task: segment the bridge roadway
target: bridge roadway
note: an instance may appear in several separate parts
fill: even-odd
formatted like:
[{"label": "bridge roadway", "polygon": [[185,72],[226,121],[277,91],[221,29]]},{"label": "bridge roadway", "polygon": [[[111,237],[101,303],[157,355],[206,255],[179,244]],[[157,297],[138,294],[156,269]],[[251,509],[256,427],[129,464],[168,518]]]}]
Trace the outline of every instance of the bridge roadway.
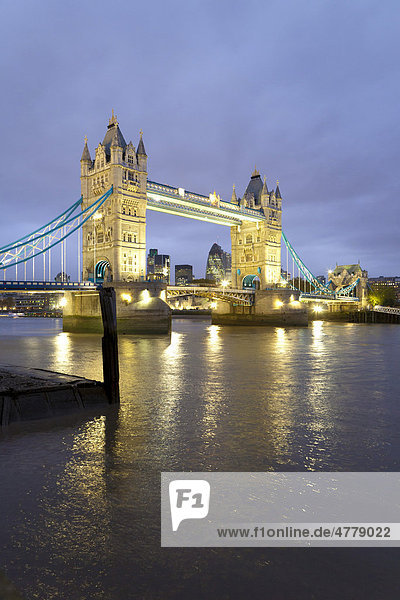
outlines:
[{"label": "bridge roadway", "polygon": [[265,220],[265,216],[261,209],[252,209],[222,200],[215,193],[205,196],[156,182],[147,181],[147,209],[167,213],[228,226],[239,225],[244,221],[257,222]]},{"label": "bridge roadway", "polygon": [[47,292],[68,291],[90,291],[97,292],[101,285],[96,285],[91,282],[65,282],[43,281],[18,281],[7,280],[3,281],[0,281],[0,292],[13,292],[17,291],[22,292],[30,292],[43,291]]},{"label": "bridge roadway", "polygon": [[174,298],[185,296],[192,295],[239,304],[245,306],[252,306],[254,303],[254,290],[237,289],[225,287],[220,287],[186,286],[167,286],[167,294],[168,298]]},{"label": "bridge roadway", "polygon": [[[43,281],[22,281],[6,280],[0,282],[0,292],[18,292],[22,293],[39,292],[53,292],[76,291],[81,291],[97,293],[102,286],[102,283],[95,284],[91,282],[65,282]],[[228,288],[224,287],[219,288],[194,286],[187,287],[179,286],[167,286],[167,293],[170,298],[191,295],[195,295],[212,299],[232,302],[246,306],[250,306],[254,304],[254,291]]]},{"label": "bridge roadway", "polygon": [[[170,298],[193,295],[206,298],[224,301],[245,306],[252,306],[255,300],[254,289],[237,289],[226,287],[178,286],[167,285],[167,296]],[[6,280],[0,282],[0,292],[48,292],[81,291],[97,293],[102,286],[102,283],[95,284],[92,282],[65,282],[43,281],[22,281]],[[323,301],[328,303],[347,302],[356,302],[360,299],[352,297],[328,297],[321,294],[310,294],[302,293],[300,297],[300,301],[307,302]],[[377,306],[374,310],[378,312],[389,312],[393,314],[400,314],[400,309],[395,309],[388,307],[383,307]]]}]

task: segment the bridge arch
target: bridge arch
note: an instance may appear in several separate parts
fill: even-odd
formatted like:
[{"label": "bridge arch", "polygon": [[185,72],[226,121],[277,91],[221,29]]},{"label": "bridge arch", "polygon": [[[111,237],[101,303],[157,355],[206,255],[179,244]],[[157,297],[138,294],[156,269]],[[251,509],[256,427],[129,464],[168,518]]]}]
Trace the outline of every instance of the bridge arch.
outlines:
[{"label": "bridge arch", "polygon": [[242,285],[243,289],[254,289],[259,290],[261,286],[261,282],[259,276],[257,275],[247,275],[243,278]]},{"label": "bridge arch", "polygon": [[112,271],[110,263],[107,259],[101,259],[96,263],[95,270],[95,275],[96,281],[102,281],[106,280],[111,281],[112,279]]}]

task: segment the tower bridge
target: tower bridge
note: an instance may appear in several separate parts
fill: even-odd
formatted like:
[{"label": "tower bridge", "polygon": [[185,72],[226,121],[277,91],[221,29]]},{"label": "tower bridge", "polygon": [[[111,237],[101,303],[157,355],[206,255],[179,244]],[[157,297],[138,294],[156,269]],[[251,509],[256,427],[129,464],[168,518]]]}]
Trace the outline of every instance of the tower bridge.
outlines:
[{"label": "tower bridge", "polygon": [[[227,226],[231,228],[233,288],[242,287],[243,279],[248,275],[258,276],[260,287],[280,283],[281,271],[280,257],[282,200],[278,184],[275,190],[268,191],[266,181],[262,181],[259,172],[255,169],[242,198],[238,198],[234,188],[230,201],[224,200],[214,192],[207,196],[150,180],[147,176],[147,156],[141,132],[137,150],[131,141],[127,144],[121,131],[116,116],[112,113],[103,142],[96,147],[93,161],[86,140],[81,159],[81,177],[82,209],[87,209],[112,185],[113,191],[98,215],[97,223],[87,222],[83,225],[83,279],[94,279],[98,277],[116,281],[142,281],[146,275],[146,210],[152,210]],[[96,274],[96,266],[101,263],[100,270]]]},{"label": "tower bridge", "polygon": [[[125,141],[116,116],[112,112],[103,141],[97,145],[92,159],[86,137],[81,158],[81,198],[44,226],[12,243],[0,246],[0,272],[4,273],[0,290],[39,290],[43,291],[85,289],[89,294],[79,294],[81,298],[91,297],[99,285],[122,286],[120,313],[133,312],[132,304],[138,304],[134,310],[161,311],[166,299],[183,293],[182,288],[152,284],[152,304],[146,296],[150,289],[146,277],[146,212],[151,210],[230,227],[232,250],[232,285],[230,289],[187,288],[185,292],[217,299],[224,310],[232,310],[232,306],[250,310],[263,303],[262,294],[273,293],[275,310],[282,304],[291,312],[300,297],[304,300],[325,299],[331,303],[343,301],[358,302],[363,292],[360,280],[348,281],[336,289],[332,281],[327,285],[320,282],[305,265],[282,231],[282,198],[278,182],[275,188],[269,189],[256,167],[242,196],[237,196],[234,185],[230,200],[222,199],[216,192],[204,195],[148,179],[146,151],[141,131],[137,147]],[[67,260],[67,245],[71,256],[71,245],[76,244],[75,259],[77,263],[78,281],[69,283],[63,281]],[[55,267],[61,270],[61,283],[57,287],[51,274]],[[282,260],[281,247],[286,255],[286,266]],[[277,296],[279,288],[281,296],[288,296],[283,302]],[[282,278],[283,266],[288,279]],[[79,310],[87,311],[83,304]]]}]

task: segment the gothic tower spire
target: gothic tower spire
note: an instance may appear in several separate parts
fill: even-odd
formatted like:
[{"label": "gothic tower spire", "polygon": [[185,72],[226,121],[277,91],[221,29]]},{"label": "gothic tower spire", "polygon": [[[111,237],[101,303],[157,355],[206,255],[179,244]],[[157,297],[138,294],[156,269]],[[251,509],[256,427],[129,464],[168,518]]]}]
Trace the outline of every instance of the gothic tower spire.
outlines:
[{"label": "gothic tower spire", "polygon": [[84,139],[85,140],[84,147],[81,159],[81,162],[91,162],[92,159],[91,158],[87,143],[88,140],[86,135]]},{"label": "gothic tower spire", "polygon": [[144,145],[143,140],[143,132],[144,131],[140,130],[140,140],[137,149],[137,154],[140,155],[147,156]]}]

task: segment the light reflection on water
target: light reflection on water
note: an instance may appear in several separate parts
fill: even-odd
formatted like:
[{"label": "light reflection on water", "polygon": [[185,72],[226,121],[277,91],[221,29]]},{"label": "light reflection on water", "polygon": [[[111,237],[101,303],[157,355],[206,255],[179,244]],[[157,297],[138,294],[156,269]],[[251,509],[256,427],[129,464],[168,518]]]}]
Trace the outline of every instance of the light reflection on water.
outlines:
[{"label": "light reflection on water", "polygon": [[[105,599],[178,597],[189,581],[201,586],[203,594],[194,597],[234,597],[241,584],[234,577],[236,570],[255,598],[259,589],[265,590],[266,580],[289,586],[285,597],[308,598],[324,589],[332,565],[320,555],[298,554],[294,568],[293,552],[163,551],[159,548],[159,472],[189,470],[399,470],[398,354],[400,330],[396,325],[362,325],[313,322],[308,329],[276,328],[217,327],[205,321],[181,320],[174,321],[172,336],[119,336],[122,406],[95,417],[80,417],[7,434],[0,442],[0,465],[1,491],[0,534],[1,562],[29,598]],[[22,322],[7,337],[4,322],[0,362],[30,365],[101,379],[101,336],[63,334],[56,323]],[[336,552],[335,569],[351,587],[355,570],[365,571],[365,564],[354,554],[351,564]],[[380,574],[376,581],[384,581],[383,573],[392,566],[389,558],[383,562],[375,556],[367,571]],[[223,585],[214,573],[222,574]]]}]

